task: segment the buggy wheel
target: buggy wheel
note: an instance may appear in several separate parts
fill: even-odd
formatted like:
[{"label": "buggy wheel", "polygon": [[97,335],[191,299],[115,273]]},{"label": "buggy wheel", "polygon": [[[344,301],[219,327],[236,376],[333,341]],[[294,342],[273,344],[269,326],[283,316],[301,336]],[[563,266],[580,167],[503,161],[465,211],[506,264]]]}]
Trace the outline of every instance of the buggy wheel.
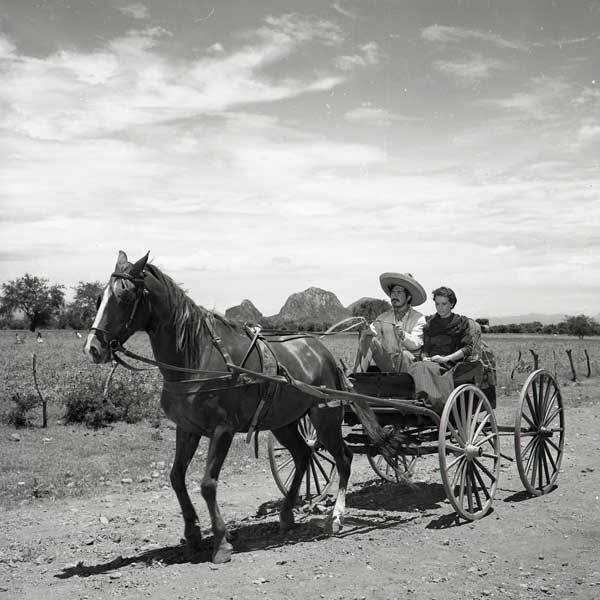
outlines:
[{"label": "buggy wheel", "polygon": [[368,461],[373,470],[382,480],[394,483],[399,483],[413,476],[418,456],[400,454],[396,455],[393,459],[389,459],[380,454],[370,451],[366,453]]},{"label": "buggy wheel", "polygon": [[555,379],[548,371],[540,369],[530,374],[521,391],[518,409],[516,413],[514,436],[516,462],[521,480],[527,491],[536,496],[542,495],[552,490],[557,479],[563,454],[565,427],[564,411],[561,392]]},{"label": "buggy wheel", "polygon": [[[306,502],[317,502],[324,497],[335,480],[337,473],[334,459],[318,441],[316,429],[306,414],[298,422],[299,431],[310,449],[311,453],[309,464],[299,491],[299,496]],[[268,452],[271,471],[277,486],[283,495],[287,494],[296,471],[292,456],[286,447],[282,446],[271,431],[268,440]]]},{"label": "buggy wheel", "polygon": [[488,399],[478,387],[470,384],[464,384],[455,389],[446,402],[440,424],[438,443],[441,477],[447,497],[458,514],[468,520],[476,520],[485,516],[490,509],[497,489],[500,467],[499,435],[494,412]]}]

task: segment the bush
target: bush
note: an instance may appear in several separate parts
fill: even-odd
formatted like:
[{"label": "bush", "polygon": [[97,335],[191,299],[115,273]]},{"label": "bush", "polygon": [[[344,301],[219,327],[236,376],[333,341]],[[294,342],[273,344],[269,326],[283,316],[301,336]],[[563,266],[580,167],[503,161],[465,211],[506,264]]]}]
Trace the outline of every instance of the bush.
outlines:
[{"label": "bush", "polygon": [[12,395],[11,400],[14,404],[5,417],[7,424],[17,427],[27,427],[32,425],[31,419],[28,413],[39,404],[38,396],[32,393],[21,395],[18,391]]},{"label": "bush", "polygon": [[118,421],[125,421],[129,423],[136,423],[147,417],[152,417],[156,416],[155,390],[142,378],[126,374],[122,377],[113,379],[109,386],[107,396],[103,397],[105,381],[98,379],[83,381],[70,389],[64,397],[64,401],[66,409],[64,417],[67,422],[76,423],[83,423],[87,426],[96,429]]}]

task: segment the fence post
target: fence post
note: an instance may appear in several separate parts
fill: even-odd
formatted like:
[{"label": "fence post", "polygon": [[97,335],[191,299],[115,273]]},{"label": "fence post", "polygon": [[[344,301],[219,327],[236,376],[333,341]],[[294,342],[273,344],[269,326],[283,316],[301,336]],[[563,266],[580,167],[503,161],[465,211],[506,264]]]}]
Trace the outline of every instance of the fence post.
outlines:
[{"label": "fence post", "polygon": [[533,357],[534,363],[534,370],[538,370],[539,366],[539,355],[532,349],[529,350]]},{"label": "fence post", "polygon": [[41,402],[42,406],[42,427],[45,428],[47,427],[47,402],[41,393],[38,384],[37,380],[36,365],[36,355],[34,352],[32,355],[32,367],[34,383],[36,390]]},{"label": "fence post", "polygon": [[557,359],[556,352],[553,348],[553,354],[554,372],[554,376],[557,381],[558,381],[557,370]]},{"label": "fence post", "polygon": [[514,373],[517,367],[520,363],[522,354],[520,350],[518,352],[518,357],[517,362],[513,368],[511,372],[510,378],[512,381],[514,377]]},{"label": "fence post", "polygon": [[576,381],[577,377],[575,368],[572,357],[572,350],[567,348],[566,352],[568,356],[571,368],[572,374],[572,381]]},{"label": "fence post", "polygon": [[585,357],[586,355],[587,369],[587,377],[589,378],[591,375],[591,371],[590,358],[587,349],[584,349]]}]

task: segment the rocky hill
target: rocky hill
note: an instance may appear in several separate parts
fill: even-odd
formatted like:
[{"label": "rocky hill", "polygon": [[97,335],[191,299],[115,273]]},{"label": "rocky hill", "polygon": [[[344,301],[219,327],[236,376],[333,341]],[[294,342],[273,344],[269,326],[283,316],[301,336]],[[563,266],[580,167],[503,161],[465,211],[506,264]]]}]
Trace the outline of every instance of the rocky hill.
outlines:
[{"label": "rocky hill", "polygon": [[240,305],[228,308],[225,312],[226,318],[244,323],[257,323],[262,319],[263,315],[254,305],[250,300],[244,299]]},{"label": "rocky hill", "polygon": [[288,322],[303,322],[307,321],[333,324],[350,316],[350,312],[344,307],[334,293],[315,287],[311,287],[301,292],[291,294],[286,301],[278,314],[268,318],[275,324],[278,325]]}]

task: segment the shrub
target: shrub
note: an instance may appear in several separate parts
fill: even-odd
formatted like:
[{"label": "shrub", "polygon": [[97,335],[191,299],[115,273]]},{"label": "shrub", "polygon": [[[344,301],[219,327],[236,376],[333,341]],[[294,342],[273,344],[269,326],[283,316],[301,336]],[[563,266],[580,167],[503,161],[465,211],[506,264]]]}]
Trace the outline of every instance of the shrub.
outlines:
[{"label": "shrub", "polygon": [[7,424],[17,427],[27,427],[32,425],[31,419],[28,413],[39,404],[39,399],[34,393],[28,393],[22,396],[18,391],[11,396],[11,400],[14,404],[5,417]]},{"label": "shrub", "polygon": [[64,401],[66,410],[64,417],[66,422],[73,423],[83,423],[89,427],[96,429],[103,427],[120,420],[121,414],[115,405],[111,402],[103,397],[103,389],[99,382],[94,381],[92,382],[86,382],[80,386],[71,388],[65,396]]},{"label": "shrub", "polygon": [[106,426],[117,421],[125,421],[129,423],[136,423],[147,417],[155,417],[157,410],[155,399],[156,395],[155,391],[143,377],[123,373],[123,376],[112,379],[105,398],[104,393],[105,381],[98,379],[84,380],[71,387],[64,397],[66,411],[64,417],[67,422],[75,422],[84,424],[95,429]]}]

